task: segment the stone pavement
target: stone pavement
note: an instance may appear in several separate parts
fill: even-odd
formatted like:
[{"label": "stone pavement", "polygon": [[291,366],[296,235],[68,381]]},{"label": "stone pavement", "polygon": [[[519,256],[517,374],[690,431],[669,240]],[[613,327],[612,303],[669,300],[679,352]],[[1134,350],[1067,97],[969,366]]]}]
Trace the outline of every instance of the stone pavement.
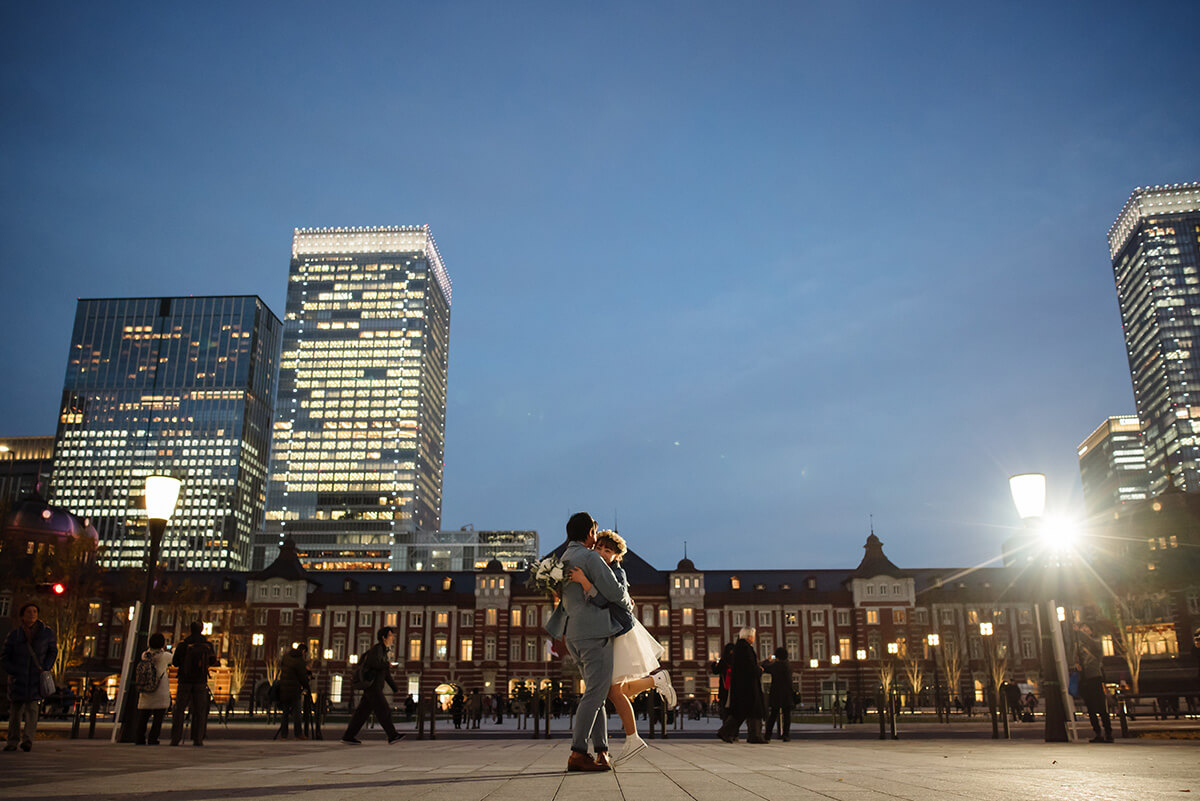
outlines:
[{"label": "stone pavement", "polygon": [[322,801],[375,798],[397,801],[544,801],[559,799],[599,801],[768,801],[802,799],[846,801],[896,801],[900,799],[980,799],[984,801],[1021,801],[1025,799],[1135,799],[1139,801],[1200,797],[1200,745],[1195,741],[1130,740],[1104,745],[979,740],[801,741],[755,746],[696,739],[657,741],[627,766],[606,774],[565,774],[568,742],[519,739],[404,741],[389,747],[378,734],[357,748],[332,742],[210,740],[204,747],[138,747],[95,740],[38,740],[32,753],[0,753],[0,798],[9,801],[110,799],[114,801],[203,801],[221,798]]}]

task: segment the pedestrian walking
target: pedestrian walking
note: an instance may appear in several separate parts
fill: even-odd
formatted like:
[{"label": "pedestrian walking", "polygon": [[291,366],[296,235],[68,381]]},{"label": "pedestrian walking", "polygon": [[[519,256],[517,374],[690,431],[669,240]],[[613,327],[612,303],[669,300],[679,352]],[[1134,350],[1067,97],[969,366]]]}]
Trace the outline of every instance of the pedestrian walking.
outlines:
[{"label": "pedestrian walking", "polygon": [[773,658],[763,663],[763,670],[772,677],[768,699],[770,708],[763,742],[769,742],[772,731],[778,725],[780,738],[785,742],[790,741],[791,718],[794,705],[794,696],[792,688],[792,677],[786,647],[776,648]]},{"label": "pedestrian walking", "polygon": [[377,644],[359,658],[355,688],[361,690],[362,695],[341,740],[344,744],[361,745],[356,736],[372,713],[387,735],[387,742],[391,744],[403,739],[404,735],[397,732],[393,724],[390,706],[385,697],[383,688],[385,683],[394,693],[398,690],[391,674],[389,655],[394,639],[394,629],[387,625],[377,632]]},{"label": "pedestrian walking", "polygon": [[288,739],[288,726],[290,720],[294,723],[294,734],[296,739],[301,740],[307,739],[303,732],[301,718],[303,695],[310,692],[310,675],[307,665],[307,645],[301,644],[284,654],[280,661],[280,673],[278,683],[278,698],[281,709],[281,724],[273,739]]},{"label": "pedestrian walking", "polygon": [[137,715],[135,733],[135,745],[158,745],[163,721],[171,700],[168,674],[173,657],[165,648],[165,637],[161,632],[155,632],[150,636],[147,650],[143,653],[135,673],[135,683],[138,690]]},{"label": "pedestrian walking", "polygon": [[483,712],[483,699],[478,688],[474,688],[466,703],[466,711],[470,729],[480,729]]},{"label": "pedestrian walking", "polygon": [[1102,650],[1099,643],[1093,638],[1090,626],[1084,622],[1074,626],[1074,661],[1080,672],[1079,689],[1087,708],[1089,719],[1095,734],[1090,743],[1113,743],[1111,723],[1104,687],[1104,677],[1102,663]]},{"label": "pedestrian walking", "polygon": [[733,743],[743,722],[747,722],[747,742],[754,744],[764,743],[762,735],[762,722],[766,712],[766,707],[760,683],[761,669],[755,656],[754,647],[757,631],[750,626],[739,630],[739,638],[734,645],[728,697],[728,716],[718,732],[719,738],[728,743]]},{"label": "pedestrian walking", "polygon": [[209,701],[208,676],[210,667],[215,663],[215,655],[212,646],[202,633],[202,627],[199,621],[191,621],[190,634],[176,648],[171,664],[177,668],[177,688],[171,734],[170,746],[178,746],[182,738],[185,715],[191,709],[190,737],[194,746],[202,746],[205,738]]},{"label": "pedestrian walking", "polygon": [[51,669],[59,654],[55,632],[38,618],[40,610],[36,603],[28,602],[21,607],[18,614],[20,623],[7,636],[0,659],[8,676],[9,722],[5,751],[15,751],[19,747],[27,753],[31,750],[38,723],[39,705],[43,698],[42,673]]}]

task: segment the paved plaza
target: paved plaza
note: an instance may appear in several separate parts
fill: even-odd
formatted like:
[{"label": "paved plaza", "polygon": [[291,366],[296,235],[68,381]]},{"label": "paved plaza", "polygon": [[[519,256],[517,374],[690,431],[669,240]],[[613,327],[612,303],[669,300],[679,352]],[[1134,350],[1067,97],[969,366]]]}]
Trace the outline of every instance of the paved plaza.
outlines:
[{"label": "paved plaza", "polygon": [[137,801],[199,801],[222,798],[330,800],[376,798],[392,801],[543,801],[586,798],[601,801],[774,801],[778,799],[833,799],[837,801],[895,801],[899,799],[976,799],[1004,801],[1027,799],[1159,799],[1200,798],[1200,741],[1133,739],[1109,745],[1047,744],[1032,740],[1011,741],[935,739],[889,741],[804,739],[753,746],[693,737],[654,741],[646,752],[610,774],[565,774],[569,743],[564,739],[534,740],[514,735],[472,739],[406,740],[388,747],[376,731],[363,746],[346,746],[334,740],[308,742],[212,739],[203,747],[139,747],[98,740],[39,740],[31,753],[0,753],[0,798],[10,801],[39,799]]}]

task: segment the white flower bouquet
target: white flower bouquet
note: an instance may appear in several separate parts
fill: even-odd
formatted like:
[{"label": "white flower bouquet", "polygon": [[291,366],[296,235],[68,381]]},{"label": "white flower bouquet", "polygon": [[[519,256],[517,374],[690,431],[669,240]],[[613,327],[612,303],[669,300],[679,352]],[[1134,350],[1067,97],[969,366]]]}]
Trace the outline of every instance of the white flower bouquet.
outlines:
[{"label": "white flower bouquet", "polygon": [[530,565],[529,576],[526,582],[528,588],[550,595],[560,596],[566,577],[566,570],[562,562],[558,557],[552,555]]}]

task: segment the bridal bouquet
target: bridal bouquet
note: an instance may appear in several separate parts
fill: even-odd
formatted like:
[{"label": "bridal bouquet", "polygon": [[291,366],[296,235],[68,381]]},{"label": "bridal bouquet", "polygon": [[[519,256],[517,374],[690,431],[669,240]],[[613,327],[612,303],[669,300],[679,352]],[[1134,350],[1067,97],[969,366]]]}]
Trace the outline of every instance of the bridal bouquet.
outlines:
[{"label": "bridal bouquet", "polygon": [[566,578],[566,570],[562,562],[558,557],[551,555],[531,565],[526,585],[530,589],[535,590],[547,595],[560,595]]}]

